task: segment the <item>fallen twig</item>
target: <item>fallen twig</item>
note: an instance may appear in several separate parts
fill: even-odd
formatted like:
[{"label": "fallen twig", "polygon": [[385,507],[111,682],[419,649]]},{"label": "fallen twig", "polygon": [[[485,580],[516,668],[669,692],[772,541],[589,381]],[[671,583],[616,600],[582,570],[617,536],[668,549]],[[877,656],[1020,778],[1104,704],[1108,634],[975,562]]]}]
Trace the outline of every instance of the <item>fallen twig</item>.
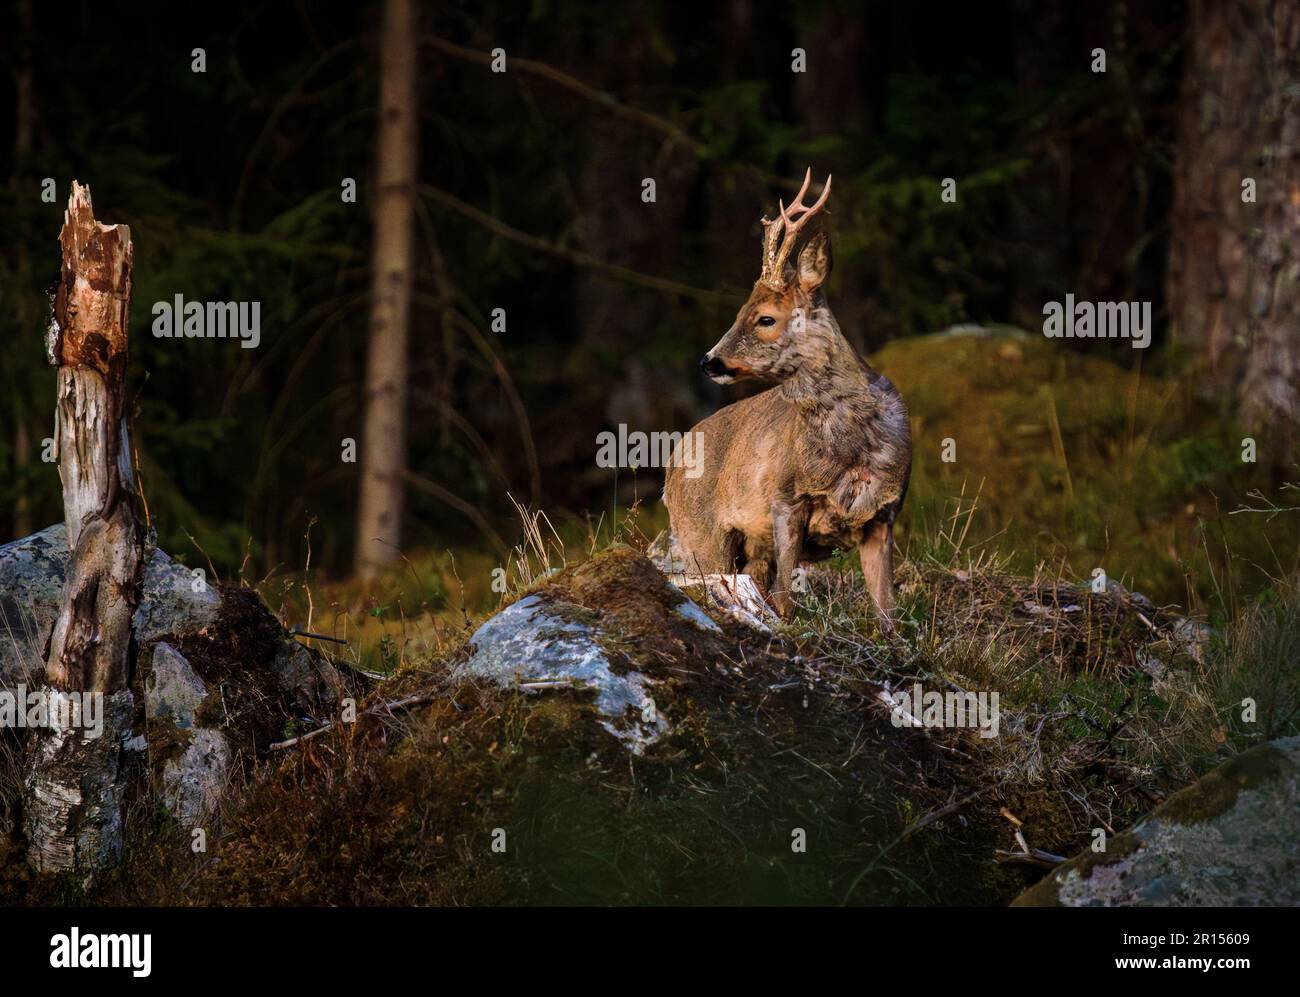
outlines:
[{"label": "fallen twig", "polygon": [[573,688],[578,686],[574,679],[556,679],[554,680],[542,680],[518,683],[517,688],[526,691],[531,691],[542,690],[552,688]]},{"label": "fallen twig", "polygon": [[293,636],[301,636],[316,639],[324,640],[346,645],[349,642],[345,639],[306,631],[299,627],[295,627],[290,631]]},{"label": "fallen twig", "polygon": [[1035,848],[1025,852],[1018,852],[999,850],[995,852],[995,860],[1001,863],[1017,863],[1046,868],[1053,868],[1067,861],[1067,858]]},{"label": "fallen twig", "polygon": [[331,659],[333,663],[343,665],[355,673],[373,681],[381,682],[390,680],[393,676],[391,675],[372,671],[365,669],[343,657]]}]

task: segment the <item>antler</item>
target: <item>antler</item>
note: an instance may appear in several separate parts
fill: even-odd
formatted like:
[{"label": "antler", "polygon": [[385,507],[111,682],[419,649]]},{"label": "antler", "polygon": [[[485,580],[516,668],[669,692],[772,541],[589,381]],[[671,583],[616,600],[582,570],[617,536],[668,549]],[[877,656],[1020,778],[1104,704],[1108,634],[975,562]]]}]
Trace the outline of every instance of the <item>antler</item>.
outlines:
[{"label": "antler", "polygon": [[762,223],[765,229],[763,266],[759,281],[773,288],[782,288],[785,282],[784,269],[799,233],[807,222],[823,208],[831,190],[831,175],[828,176],[821,195],[812,206],[803,205],[803,200],[811,181],[811,169],[809,166],[798,194],[788,210],[779,200],[779,218],[774,220],[763,218]]}]

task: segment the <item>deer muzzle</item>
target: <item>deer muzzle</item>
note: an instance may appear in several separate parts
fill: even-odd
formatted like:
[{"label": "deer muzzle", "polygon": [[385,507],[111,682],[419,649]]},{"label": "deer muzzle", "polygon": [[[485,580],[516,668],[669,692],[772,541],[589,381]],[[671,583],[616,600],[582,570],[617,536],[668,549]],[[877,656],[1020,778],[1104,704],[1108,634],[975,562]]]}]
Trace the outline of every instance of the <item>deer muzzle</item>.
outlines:
[{"label": "deer muzzle", "polygon": [[707,354],[700,360],[700,367],[704,374],[716,383],[723,384],[729,384],[751,373],[747,368],[736,365],[731,365],[719,357]]}]

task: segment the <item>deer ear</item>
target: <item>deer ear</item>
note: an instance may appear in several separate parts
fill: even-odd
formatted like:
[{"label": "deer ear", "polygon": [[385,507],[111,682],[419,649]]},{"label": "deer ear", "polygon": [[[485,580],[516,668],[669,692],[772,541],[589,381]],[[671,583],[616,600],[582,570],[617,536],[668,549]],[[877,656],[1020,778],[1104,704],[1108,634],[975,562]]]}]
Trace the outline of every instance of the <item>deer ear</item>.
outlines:
[{"label": "deer ear", "polygon": [[800,253],[798,261],[798,281],[803,290],[810,293],[820,287],[829,276],[832,266],[832,259],[830,241],[825,232],[818,232],[808,242]]}]

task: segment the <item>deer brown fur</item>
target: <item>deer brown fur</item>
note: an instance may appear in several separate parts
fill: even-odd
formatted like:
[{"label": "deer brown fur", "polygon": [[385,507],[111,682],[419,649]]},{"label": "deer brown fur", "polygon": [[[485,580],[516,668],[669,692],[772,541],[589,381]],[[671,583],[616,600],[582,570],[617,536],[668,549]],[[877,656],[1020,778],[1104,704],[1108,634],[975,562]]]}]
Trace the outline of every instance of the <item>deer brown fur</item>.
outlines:
[{"label": "deer brown fur", "polygon": [[765,220],[763,271],[732,326],[701,362],[702,369],[718,384],[753,378],[780,382],[773,388],[723,408],[694,427],[703,443],[703,465],[692,478],[679,466],[668,467],[664,494],[678,551],[688,573],[748,572],[766,589],[780,614],[789,614],[794,573],[802,561],[824,558],[835,549],[858,549],[870,597],[887,627],[893,624],[893,525],[906,493],[911,464],[910,425],[905,405],[894,385],[865,362],[843,336],[821,290],[831,270],[830,243],[824,232],[809,239],[793,268],[785,266],[801,227],[825,204],[831,188],[829,176],[821,197],[811,208],[803,205],[811,170],[796,201],[774,221]]}]

